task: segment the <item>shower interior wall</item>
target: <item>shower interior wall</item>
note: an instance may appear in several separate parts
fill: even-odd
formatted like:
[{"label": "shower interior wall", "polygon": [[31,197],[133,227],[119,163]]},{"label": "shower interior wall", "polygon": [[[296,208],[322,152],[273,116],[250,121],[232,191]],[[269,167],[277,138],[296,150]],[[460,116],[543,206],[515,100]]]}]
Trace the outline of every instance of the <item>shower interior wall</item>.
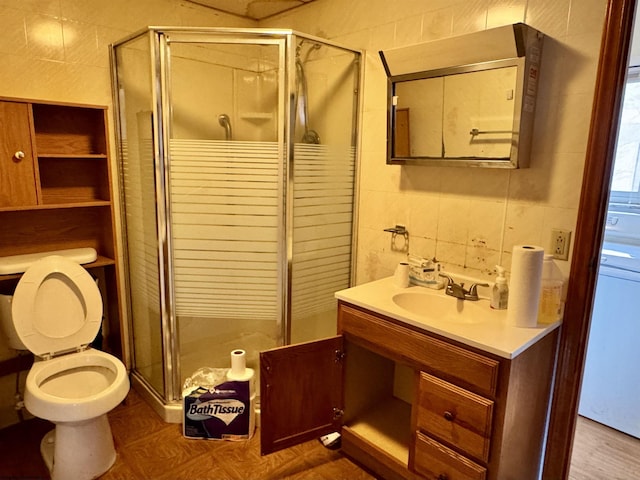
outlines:
[{"label": "shower interior wall", "polygon": [[230,117],[235,140],[254,141],[276,141],[278,123],[274,113],[278,111],[278,57],[269,53],[269,47],[250,45],[214,45],[172,44],[171,66],[172,138],[225,140],[225,131],[217,122],[218,115],[226,114]]},{"label": "shower interior wall", "polygon": [[[207,175],[209,166],[216,161],[238,163],[241,159],[201,156],[210,165],[199,169],[192,169],[188,163],[193,149],[210,148],[215,145],[228,150],[222,155],[244,157],[244,141],[253,146],[274,146],[278,136],[278,52],[275,46],[220,44],[192,44],[172,43],[171,48],[171,152],[173,160],[171,189],[176,199],[173,205],[174,262],[176,291],[176,309],[179,340],[181,382],[200,367],[229,367],[229,351],[239,348],[247,350],[247,366],[257,369],[258,351],[282,344],[281,327],[275,319],[281,307],[275,297],[280,274],[276,260],[278,252],[277,219],[282,214],[280,206],[271,203],[275,198],[266,198],[256,206],[236,205],[238,209],[252,208],[256,216],[238,211],[236,216],[245,215],[247,225],[255,221],[256,237],[261,226],[269,230],[262,238],[268,250],[258,254],[233,252],[233,242],[253,240],[245,237],[228,239],[230,259],[226,266],[216,266],[208,273],[204,271],[205,258],[195,260],[182,253],[192,248],[184,240],[202,237],[202,227],[208,220],[190,221],[195,211],[184,205],[193,201],[192,176]],[[206,283],[219,290],[231,289],[222,295],[248,305],[256,298],[266,295],[273,297],[259,302],[253,315],[241,305],[221,305],[225,300],[213,293],[198,292]],[[264,182],[264,177],[251,177],[237,165],[220,166],[214,182],[223,180],[235,183],[232,173],[227,174],[222,171],[234,168],[250,182]],[[233,135],[231,143],[217,144],[225,140],[225,130],[216,120],[222,113],[229,117]],[[231,189],[200,183],[198,187],[213,195],[228,195]],[[205,301],[216,302],[208,309],[186,304]],[[266,156],[273,155],[273,163],[277,162],[278,150],[266,147]],[[273,182],[268,189],[275,195],[280,186]],[[271,172],[275,176],[281,168],[273,164]],[[259,279],[260,284],[255,291],[249,285]],[[215,278],[216,273],[225,275],[227,287],[223,278]],[[218,265],[223,261],[218,255],[214,257]],[[222,238],[224,226],[217,227]],[[235,231],[231,235],[243,237],[242,233]],[[258,215],[267,220],[260,225]],[[184,157],[185,168],[179,168]]]},{"label": "shower interior wall", "polygon": [[[308,92],[308,127],[318,131],[323,145],[309,146],[298,143],[304,132],[299,121],[293,134],[295,155],[301,165],[292,172],[297,194],[293,196],[291,287],[289,292],[290,338],[293,343],[335,334],[335,302],[333,292],[350,285],[355,165],[355,128],[358,67],[354,52],[341,52],[332,46],[304,51],[314,44],[307,39],[303,46]],[[216,119],[223,113],[230,116],[234,142],[277,143],[279,130],[287,120],[278,104],[280,100],[278,59],[267,46],[222,44],[175,44],[171,44],[171,155],[178,159],[177,151],[184,143],[223,142],[226,133]],[[132,301],[132,325],[135,368],[157,392],[162,392],[168,359],[162,348],[167,339],[159,318],[156,222],[149,213],[155,210],[152,180],[153,172],[149,110],[152,106],[148,42],[145,38],[117,51],[119,62],[127,67],[127,88],[120,91],[122,143],[124,152],[136,134],[147,139],[137,139],[140,149],[125,152],[130,157],[140,155],[139,171],[123,183],[128,224],[135,224],[136,208],[144,220],[138,227],[127,227],[129,248],[135,241],[145,252],[136,260],[129,251],[130,286],[143,301]],[[180,358],[179,365],[181,381],[200,366],[225,367],[230,349],[241,348],[247,349],[249,366],[256,367],[258,351],[283,343],[281,319],[267,324],[257,315],[201,315],[190,311],[177,314]],[[274,272],[263,282],[279,282],[286,267],[286,251],[281,248]],[[181,238],[192,237],[187,228],[199,229],[201,225],[183,226],[176,227]],[[308,299],[310,289],[325,293],[321,300]],[[329,241],[326,253],[318,254],[317,243]],[[320,150],[325,165],[319,170],[315,164]],[[141,199],[139,207],[131,206],[128,197]],[[321,206],[331,198],[335,204]],[[284,215],[280,204],[277,216]],[[128,175],[126,166],[123,170],[124,179]],[[176,219],[182,214],[176,207]]]}]

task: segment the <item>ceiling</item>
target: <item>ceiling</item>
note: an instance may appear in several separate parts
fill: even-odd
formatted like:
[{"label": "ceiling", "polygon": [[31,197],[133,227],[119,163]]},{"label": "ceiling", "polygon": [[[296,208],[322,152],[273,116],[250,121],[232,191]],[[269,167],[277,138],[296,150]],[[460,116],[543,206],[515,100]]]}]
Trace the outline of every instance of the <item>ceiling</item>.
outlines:
[{"label": "ceiling", "polygon": [[212,8],[229,13],[253,19],[258,20],[293,9],[311,2],[315,0],[187,0],[193,3]]}]

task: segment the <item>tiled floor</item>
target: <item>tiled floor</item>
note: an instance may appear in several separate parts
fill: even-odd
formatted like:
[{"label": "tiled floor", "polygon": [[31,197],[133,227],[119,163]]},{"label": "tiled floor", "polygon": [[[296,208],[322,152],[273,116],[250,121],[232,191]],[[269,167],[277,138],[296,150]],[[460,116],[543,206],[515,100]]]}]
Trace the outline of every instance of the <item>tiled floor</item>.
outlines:
[{"label": "tiled floor", "polygon": [[[160,418],[133,390],[122,405],[116,408],[109,416],[118,455],[115,466],[100,479],[107,480],[188,480],[210,479],[223,480],[301,479],[334,480],[372,480],[373,478],[338,452],[326,449],[316,440],[263,457],[259,454],[259,434],[247,442],[227,442],[196,440],[187,440],[182,436],[181,425],[164,423]],[[46,422],[36,419],[0,431],[0,478],[48,479],[48,472],[40,457],[39,446],[40,439],[52,426]]]},{"label": "tiled floor", "polygon": [[[338,452],[325,449],[317,440],[264,457],[259,455],[259,436],[255,435],[249,442],[219,442],[184,439],[180,425],[164,423],[133,390],[124,403],[110,414],[110,421],[119,456],[113,468],[103,476],[101,480],[207,480],[278,480],[282,479],[345,480],[373,480],[373,478]],[[570,476],[571,480],[586,480],[606,478],[627,480],[637,477],[640,441],[579,417]],[[40,439],[53,427],[49,422],[34,419],[0,430],[0,479],[49,479],[49,474],[39,454]]]}]

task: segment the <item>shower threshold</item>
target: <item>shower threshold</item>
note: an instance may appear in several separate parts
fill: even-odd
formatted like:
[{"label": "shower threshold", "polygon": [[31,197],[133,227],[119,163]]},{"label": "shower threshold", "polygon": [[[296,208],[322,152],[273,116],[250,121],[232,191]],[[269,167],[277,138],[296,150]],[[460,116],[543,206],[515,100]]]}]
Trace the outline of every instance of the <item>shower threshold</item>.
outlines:
[{"label": "shower threshold", "polygon": [[166,404],[164,402],[141,377],[137,372],[133,371],[131,373],[131,384],[134,389],[153,410],[167,423],[182,423],[183,416],[182,411],[183,411],[181,402],[177,402]]}]

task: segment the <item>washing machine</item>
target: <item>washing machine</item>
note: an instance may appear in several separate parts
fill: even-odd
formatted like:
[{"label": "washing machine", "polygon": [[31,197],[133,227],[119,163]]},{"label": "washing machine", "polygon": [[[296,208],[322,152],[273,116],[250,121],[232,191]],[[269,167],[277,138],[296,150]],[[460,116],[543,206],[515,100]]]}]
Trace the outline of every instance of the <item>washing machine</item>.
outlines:
[{"label": "washing machine", "polygon": [[607,229],[602,250],[593,311],[578,414],[640,439],[640,215],[633,213],[633,217],[618,216],[616,212],[610,212],[607,219]]}]

